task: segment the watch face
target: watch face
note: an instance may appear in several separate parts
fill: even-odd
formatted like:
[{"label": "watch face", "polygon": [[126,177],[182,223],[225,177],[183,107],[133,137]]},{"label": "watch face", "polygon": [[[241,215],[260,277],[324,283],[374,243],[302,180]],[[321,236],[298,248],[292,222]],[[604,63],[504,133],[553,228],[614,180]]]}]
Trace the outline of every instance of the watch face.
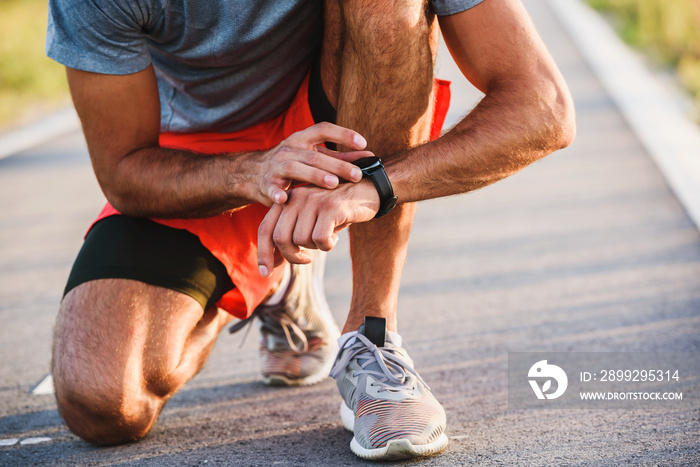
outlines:
[{"label": "watch face", "polygon": [[374,156],[367,157],[351,162],[362,169],[372,168],[370,167],[374,166],[381,166],[381,161],[378,157]]}]

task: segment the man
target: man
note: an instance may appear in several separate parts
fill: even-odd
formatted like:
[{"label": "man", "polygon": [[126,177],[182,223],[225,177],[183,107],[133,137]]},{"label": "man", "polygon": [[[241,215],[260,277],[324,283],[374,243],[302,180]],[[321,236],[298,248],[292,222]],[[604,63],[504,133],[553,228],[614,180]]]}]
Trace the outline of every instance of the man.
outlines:
[{"label": "man", "polygon": [[[95,172],[109,203],[91,229],[69,279],[56,326],[52,372],[60,411],[70,429],[92,444],[113,444],[139,439],[150,431],[166,401],[201,368],[220,331],[233,317],[261,319],[263,379],[272,384],[311,384],[325,377],[331,364],[342,396],[341,416],[345,426],[355,432],[351,449],[363,458],[384,459],[434,454],[446,447],[444,412],[414,368],[396,332],[396,301],[413,213],[411,202],[469,191],[504,178],[550,152],[568,144],[573,137],[573,110],[567,88],[519,1],[513,0],[410,1],[385,2],[325,1],[323,13],[315,2],[253,2],[181,0],[51,0],[47,54],[66,65],[73,99],[82,123]],[[352,224],[353,298],[336,359],[335,330],[322,294],[319,250],[332,250],[339,230]],[[445,109],[444,90],[432,81],[438,30],[435,12],[448,47],[464,75],[486,95],[480,104],[452,130],[435,141]],[[381,166],[365,148],[385,158],[386,172]]]}]

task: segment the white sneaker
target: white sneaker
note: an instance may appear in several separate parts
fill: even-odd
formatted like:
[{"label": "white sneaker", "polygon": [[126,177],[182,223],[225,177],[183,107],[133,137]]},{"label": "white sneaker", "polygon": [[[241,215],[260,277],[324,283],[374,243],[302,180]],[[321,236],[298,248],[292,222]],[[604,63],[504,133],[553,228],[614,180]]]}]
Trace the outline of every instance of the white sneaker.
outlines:
[{"label": "white sneaker", "polygon": [[230,332],[236,332],[256,317],[260,320],[261,341],[260,352],[263,381],[268,385],[299,386],[315,384],[327,378],[337,352],[337,342],[340,332],[326,301],[323,285],[323,278],[326,254],[318,250],[308,250],[313,256],[313,263],[306,265],[291,265],[291,276],[289,285],[280,303],[273,305],[260,304],[249,318],[236,324],[230,328]]},{"label": "white sneaker", "polygon": [[376,460],[403,459],[436,454],[447,446],[448,439],[445,434],[446,420],[444,409],[434,397],[429,388],[413,368],[413,362],[403,347],[401,336],[385,329],[385,319],[368,317],[357,332],[344,334],[340,340],[340,352],[331,371],[343,399],[340,412],[342,421],[346,429],[355,432],[350,448],[359,457]]}]

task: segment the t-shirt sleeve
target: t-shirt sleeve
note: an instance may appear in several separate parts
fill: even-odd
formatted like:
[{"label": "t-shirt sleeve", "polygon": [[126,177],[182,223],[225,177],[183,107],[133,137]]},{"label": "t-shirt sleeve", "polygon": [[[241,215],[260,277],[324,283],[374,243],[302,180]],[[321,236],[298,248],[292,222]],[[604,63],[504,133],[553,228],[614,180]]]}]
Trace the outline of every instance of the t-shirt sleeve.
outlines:
[{"label": "t-shirt sleeve", "polygon": [[136,7],[134,2],[114,0],[50,0],[47,33],[45,50],[49,57],[69,67],[81,70],[105,74],[125,75],[143,70],[152,62],[143,31],[147,21],[146,10]]},{"label": "t-shirt sleeve", "polygon": [[432,5],[435,12],[438,16],[445,16],[455,14],[464,11],[477,5],[485,0],[432,0]]}]

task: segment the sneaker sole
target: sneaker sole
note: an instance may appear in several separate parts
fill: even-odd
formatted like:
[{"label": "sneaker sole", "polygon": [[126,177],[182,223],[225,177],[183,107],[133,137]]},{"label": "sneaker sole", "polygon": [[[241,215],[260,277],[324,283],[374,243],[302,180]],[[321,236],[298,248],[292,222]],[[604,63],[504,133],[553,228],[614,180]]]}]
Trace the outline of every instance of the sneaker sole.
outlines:
[{"label": "sneaker sole", "polygon": [[291,379],[281,375],[275,375],[263,376],[263,383],[272,386],[307,386],[319,383],[328,378],[338,352],[338,346],[337,342],[340,336],[340,331],[334,318],[331,312],[324,293],[324,276],[326,257],[327,253],[319,250],[309,250],[312,254],[315,265],[312,274],[312,286],[314,298],[319,307],[319,316],[329,332],[329,347],[328,358],[321,370],[304,378]]},{"label": "sneaker sole", "polygon": [[[372,449],[368,449],[361,446],[354,436],[350,444],[350,447],[353,453],[359,457],[370,460],[395,460],[408,459],[418,457],[430,456],[438,453],[445,449],[448,443],[448,437],[443,433],[436,440],[431,443],[420,445],[415,445],[406,439],[397,439],[388,441],[384,447]],[[344,427],[350,431],[354,431],[354,413],[342,400],[340,411],[341,419]]]}]

